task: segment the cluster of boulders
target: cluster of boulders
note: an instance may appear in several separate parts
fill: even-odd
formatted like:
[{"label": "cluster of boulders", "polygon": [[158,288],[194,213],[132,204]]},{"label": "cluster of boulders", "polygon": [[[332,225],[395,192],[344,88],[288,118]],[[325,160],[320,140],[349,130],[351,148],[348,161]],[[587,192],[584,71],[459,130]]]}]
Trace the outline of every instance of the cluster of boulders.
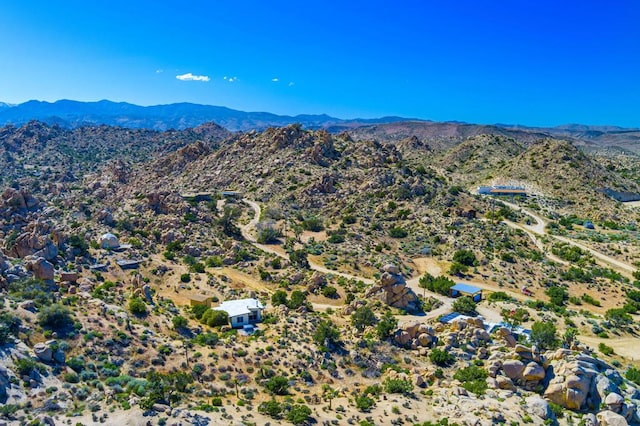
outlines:
[{"label": "cluster of boulders", "polygon": [[411,311],[417,310],[419,302],[417,295],[407,285],[397,266],[392,264],[387,264],[382,267],[382,274],[379,281],[367,292],[366,297],[370,297],[379,293],[379,299],[384,303],[390,306]]},{"label": "cluster of boulders", "polygon": [[55,340],[48,340],[50,341],[36,343],[33,347],[34,353],[38,359],[46,363],[50,363],[55,362],[61,364],[65,362],[65,354],[63,350],[59,346],[58,342]]},{"label": "cluster of boulders", "polygon": [[426,348],[430,347],[437,342],[436,332],[433,327],[432,327],[427,324],[422,324],[418,322],[404,324],[399,330],[398,330],[393,334],[393,339],[396,344],[400,346],[413,349]]}]

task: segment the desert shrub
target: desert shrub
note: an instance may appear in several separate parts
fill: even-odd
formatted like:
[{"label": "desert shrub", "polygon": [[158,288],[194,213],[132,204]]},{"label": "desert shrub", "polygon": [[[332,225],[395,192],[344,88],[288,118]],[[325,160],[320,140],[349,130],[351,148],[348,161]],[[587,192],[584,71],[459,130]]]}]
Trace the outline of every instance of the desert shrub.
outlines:
[{"label": "desert shrub", "polygon": [[441,366],[447,366],[451,364],[455,361],[455,356],[449,354],[446,350],[442,350],[435,347],[429,354],[429,359],[435,364]]},{"label": "desert shrub", "polygon": [[475,314],[476,304],[472,298],[468,296],[463,296],[456,299],[453,303],[452,307],[454,311],[460,313],[469,315],[470,314]]},{"label": "desert shrub", "polygon": [[289,409],[286,415],[286,420],[287,420],[295,425],[299,425],[306,424],[311,414],[311,410],[308,406],[300,404],[293,404]]},{"label": "desert shrub", "polygon": [[371,408],[375,406],[375,400],[372,398],[364,394],[360,394],[355,397],[354,401],[357,409],[361,411],[366,412],[370,410]]},{"label": "desert shrub", "polygon": [[187,327],[188,324],[188,320],[182,316],[179,315],[172,318],[172,324],[174,329],[178,330]]},{"label": "desert shrub", "polygon": [[487,299],[492,302],[501,301],[509,301],[513,298],[506,293],[502,291],[498,291],[490,294],[489,295]]},{"label": "desert shrub", "polygon": [[475,266],[477,260],[475,255],[472,250],[466,249],[460,249],[455,252],[453,256],[453,261],[466,266]]},{"label": "desert shrub", "polygon": [[396,226],[389,229],[389,235],[393,238],[398,238],[398,239],[407,237],[408,236],[408,232],[403,228],[398,226]]},{"label": "desert shrub", "polygon": [[289,392],[289,382],[287,378],[283,376],[274,376],[267,380],[264,385],[267,390],[271,393],[277,395],[287,395]]},{"label": "desert shrub", "polygon": [[282,290],[277,290],[272,294],[271,301],[274,306],[287,305],[288,300],[287,299],[287,295],[286,291]]},{"label": "desert shrub", "polygon": [[280,231],[274,228],[270,227],[264,227],[259,230],[257,238],[258,243],[265,244],[274,244],[278,242],[278,239],[283,235]]},{"label": "desert shrub", "polygon": [[450,288],[455,285],[455,282],[448,278],[443,276],[435,277],[429,274],[430,273],[425,273],[425,275],[419,279],[419,286],[433,292],[444,295],[448,296],[450,292]]},{"label": "desert shrub", "polygon": [[337,287],[330,286],[326,286],[322,289],[322,293],[324,297],[330,298],[332,299],[337,297],[338,296],[338,292],[336,288]]},{"label": "desert shrub", "polygon": [[287,307],[291,309],[296,309],[306,304],[307,301],[306,298],[307,297],[305,292],[298,290],[294,290],[291,294],[290,300],[287,303]]},{"label": "desert shrub", "polygon": [[284,409],[282,405],[274,399],[262,402],[258,407],[258,411],[263,414],[267,415],[275,419],[279,419],[282,414]]},{"label": "desert shrub", "polygon": [[14,361],[14,365],[19,376],[29,376],[32,372],[37,371],[42,373],[46,370],[44,366],[30,357],[21,358]]},{"label": "desert shrub", "polygon": [[228,313],[222,310],[208,309],[203,315],[200,321],[205,324],[211,327],[221,326],[228,325],[229,319]]},{"label": "desert shrub", "polygon": [[556,328],[554,324],[550,322],[536,321],[532,326],[531,331],[531,335],[530,339],[532,343],[540,348],[545,349],[552,349],[558,346],[558,339],[556,333]]},{"label": "desert shrub", "polygon": [[194,337],[193,341],[198,344],[202,346],[206,346],[213,347],[218,343],[219,339],[218,334],[210,332],[205,332],[198,335]]},{"label": "desert shrub", "polygon": [[614,354],[614,349],[611,347],[601,342],[598,346],[598,350],[603,354],[609,356]]},{"label": "desert shrub", "polygon": [[375,315],[369,306],[363,306],[356,309],[351,316],[351,323],[358,331],[362,332],[368,326],[375,324],[376,320]]},{"label": "desert shrub", "polygon": [[633,318],[622,308],[613,308],[615,309],[610,309],[605,312],[605,318],[609,321],[615,326],[619,327],[620,326],[624,326],[633,323]]},{"label": "desert shrub", "polygon": [[303,218],[302,225],[303,229],[309,231],[315,232],[319,232],[323,230],[324,228],[323,222],[321,218],[315,216],[311,216],[304,219]]},{"label": "desert shrub", "polygon": [[13,336],[17,336],[21,323],[20,318],[9,313],[4,311],[0,311],[0,345],[14,341],[13,340]]},{"label": "desert shrub", "polygon": [[204,273],[205,271],[205,266],[203,263],[199,262],[196,262],[189,266],[189,271],[193,273]]},{"label": "desert shrub", "polygon": [[408,380],[387,378],[383,383],[384,390],[388,393],[397,394],[401,394],[408,395],[412,393],[413,389],[413,384]]},{"label": "desert shrub", "polygon": [[198,320],[200,320],[205,312],[209,309],[209,307],[205,305],[196,305],[191,307],[191,311]]},{"label": "desert shrub", "polygon": [[33,300],[36,306],[39,307],[49,305],[54,301],[50,287],[43,280],[33,279],[26,279],[15,281],[9,285],[8,292],[11,298],[19,300]]},{"label": "desert shrub", "polygon": [[634,367],[630,367],[625,374],[625,377],[629,380],[637,385],[640,385],[640,369]]},{"label": "desert shrub", "polygon": [[146,303],[139,297],[135,297],[131,299],[130,300],[128,306],[130,312],[135,315],[140,316],[147,314],[147,310]]},{"label": "desert shrub", "polygon": [[43,307],[38,314],[38,323],[45,328],[56,331],[64,330],[73,326],[73,319],[70,310],[63,305],[57,304]]},{"label": "desert shrub", "polygon": [[211,256],[206,259],[206,265],[209,267],[219,267],[223,266],[223,260],[220,256],[214,255],[215,256]]},{"label": "desert shrub", "polygon": [[334,323],[330,320],[323,320],[318,323],[318,325],[312,337],[314,342],[324,351],[329,350],[330,347],[338,343],[340,338],[340,333],[338,329]]},{"label": "desert shrub", "polygon": [[391,313],[387,312],[378,322],[376,326],[376,331],[377,337],[381,340],[385,340],[390,336],[393,331],[395,331],[398,325],[398,321]]},{"label": "desert shrub", "polygon": [[567,290],[563,287],[557,286],[553,286],[546,289],[545,293],[550,299],[550,303],[557,306],[564,306],[566,301],[569,298]]},{"label": "desert shrub", "polygon": [[601,305],[600,301],[587,294],[583,294],[581,297],[581,301],[582,300],[585,302],[594,306],[600,307]]},{"label": "desert shrub", "polygon": [[302,249],[292,251],[289,255],[289,259],[292,264],[298,267],[303,268],[309,268],[308,255],[306,251]]},{"label": "desert shrub", "polygon": [[486,379],[488,375],[487,371],[478,366],[473,365],[459,370],[454,375],[454,379],[459,380],[462,384],[463,388],[478,395],[483,395],[487,388]]},{"label": "desert shrub", "polygon": [[184,283],[190,282],[191,281],[191,277],[189,273],[184,273],[180,275],[180,281]]}]

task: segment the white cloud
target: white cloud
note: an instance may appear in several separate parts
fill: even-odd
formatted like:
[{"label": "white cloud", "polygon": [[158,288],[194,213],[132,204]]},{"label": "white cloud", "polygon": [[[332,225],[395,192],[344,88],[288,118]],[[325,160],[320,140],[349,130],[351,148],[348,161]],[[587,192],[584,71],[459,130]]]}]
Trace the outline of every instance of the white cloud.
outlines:
[{"label": "white cloud", "polygon": [[293,86],[296,84],[294,82],[290,82],[289,81],[288,86]]},{"label": "white cloud", "polygon": [[165,72],[163,71],[165,70],[160,69],[158,69],[154,72],[158,74]]},{"label": "white cloud", "polygon": [[209,82],[210,80],[211,79],[207,76],[201,75],[194,75],[191,73],[187,73],[185,74],[176,76],[177,79],[183,81],[196,81]]},{"label": "white cloud", "polygon": [[277,78],[272,78],[272,80],[270,81],[275,82],[279,82],[279,78],[275,77]]},{"label": "white cloud", "polygon": [[224,76],[223,79],[224,80],[228,82],[232,83],[238,80],[238,78],[236,77],[230,77]]}]

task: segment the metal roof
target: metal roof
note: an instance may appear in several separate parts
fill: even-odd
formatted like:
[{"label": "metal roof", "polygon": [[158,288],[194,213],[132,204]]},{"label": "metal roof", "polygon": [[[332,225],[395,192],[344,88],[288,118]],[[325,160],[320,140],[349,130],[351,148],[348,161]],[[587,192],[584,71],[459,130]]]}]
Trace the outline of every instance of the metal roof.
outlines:
[{"label": "metal roof", "polygon": [[468,284],[460,283],[458,283],[451,287],[452,292],[453,291],[458,291],[464,293],[470,294],[474,294],[482,291],[482,289]]},{"label": "metal roof", "polygon": [[248,299],[243,299],[226,301],[220,304],[220,306],[211,309],[222,310],[227,312],[230,318],[233,317],[250,314],[252,310],[264,309],[264,307],[259,300],[252,298],[246,298]]}]

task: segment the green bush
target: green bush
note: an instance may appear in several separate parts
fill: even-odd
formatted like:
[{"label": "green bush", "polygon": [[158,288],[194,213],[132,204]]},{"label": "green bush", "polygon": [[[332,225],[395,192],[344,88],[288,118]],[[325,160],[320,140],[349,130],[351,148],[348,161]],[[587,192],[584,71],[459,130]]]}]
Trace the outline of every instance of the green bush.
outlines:
[{"label": "green bush", "polygon": [[509,301],[513,298],[506,293],[502,291],[498,291],[496,292],[490,293],[487,299],[492,302],[501,301]]},{"label": "green bush", "polygon": [[278,239],[283,235],[279,230],[269,227],[265,227],[258,232],[257,242],[261,244],[274,244],[278,243]]},{"label": "green bush", "polygon": [[375,406],[375,400],[372,398],[364,394],[361,394],[355,397],[355,404],[357,409],[361,411],[366,412],[370,410],[371,408]]},{"label": "green bush", "polygon": [[558,343],[558,339],[556,333],[556,328],[554,324],[550,322],[536,321],[532,326],[531,331],[531,335],[530,339],[532,343],[542,349],[553,349],[557,347]]},{"label": "green bush", "polygon": [[188,324],[188,320],[182,316],[179,315],[172,318],[172,324],[174,329],[177,330],[185,328]]},{"label": "green bush", "polygon": [[443,276],[435,277],[429,274],[430,273],[425,273],[425,275],[419,279],[419,286],[433,292],[444,295],[449,296],[450,288],[455,285],[455,282],[448,278]]},{"label": "green bush", "polygon": [[191,281],[191,277],[189,273],[184,273],[180,275],[180,281],[184,283],[190,282]]},{"label": "green bush", "polygon": [[284,407],[274,399],[262,402],[258,407],[258,412],[269,416],[275,419],[279,419],[283,413]]},{"label": "green bush", "polygon": [[458,380],[461,382],[464,389],[477,395],[483,395],[487,388],[486,379],[488,375],[487,371],[480,367],[475,365],[473,365],[457,371],[454,375],[454,379]]},{"label": "green bush", "polygon": [[435,347],[429,354],[429,359],[435,364],[441,366],[447,366],[452,364],[455,360],[455,356],[449,354],[446,350],[442,350]]},{"label": "green bush", "polygon": [[229,319],[228,313],[222,310],[208,309],[203,315],[200,321],[205,324],[211,327],[221,326],[228,325]]},{"label": "green bush", "polygon": [[293,404],[289,409],[286,415],[286,420],[287,420],[295,425],[299,425],[306,424],[311,414],[311,409],[305,405],[297,404]]},{"label": "green bush", "polygon": [[283,376],[275,376],[268,379],[265,383],[265,388],[271,393],[277,395],[287,395],[289,392],[289,383],[287,378]]},{"label": "green bush", "polygon": [[603,354],[607,356],[613,355],[614,353],[614,349],[611,347],[601,342],[598,346],[598,350]]},{"label": "green bush", "polygon": [[319,232],[323,230],[324,226],[321,218],[313,216],[306,218],[302,221],[302,226],[304,230],[315,232]]},{"label": "green bush", "polygon": [[456,299],[453,303],[452,307],[455,312],[457,312],[468,315],[475,314],[476,304],[472,298],[468,296],[463,296]]},{"label": "green bush", "polygon": [[146,304],[143,299],[139,297],[135,297],[131,299],[130,300],[128,306],[130,312],[135,315],[140,316],[146,315],[147,313],[147,309]]},{"label": "green bush", "polygon": [[404,229],[398,226],[392,227],[394,228],[389,229],[389,234],[392,238],[396,238],[399,239],[404,238],[408,236],[408,232]]},{"label": "green bush", "polygon": [[455,252],[453,256],[453,261],[461,264],[467,266],[475,266],[477,262],[476,257],[472,250],[466,249],[460,249]]},{"label": "green bush", "polygon": [[38,323],[43,327],[51,330],[58,331],[73,327],[73,319],[70,310],[63,305],[57,304],[43,307],[38,314]]},{"label": "green bush", "polygon": [[625,374],[625,377],[629,380],[637,385],[640,385],[640,369],[634,367],[630,367]]},{"label": "green bush", "polygon": [[351,316],[351,324],[360,332],[364,331],[365,328],[374,324],[375,324],[376,320],[375,314],[373,312],[368,306],[363,306],[356,309]]},{"label": "green bush", "polygon": [[322,289],[322,293],[324,297],[330,298],[332,299],[337,297],[338,296],[338,292],[336,288],[337,287],[330,286],[326,286]]},{"label": "green bush", "polygon": [[200,320],[206,311],[209,310],[209,307],[205,305],[196,305],[191,307],[191,311],[198,320]]},{"label": "green bush", "polygon": [[397,394],[401,394],[408,395],[412,393],[413,389],[413,384],[408,380],[387,378],[383,383],[384,390],[388,393]]}]

